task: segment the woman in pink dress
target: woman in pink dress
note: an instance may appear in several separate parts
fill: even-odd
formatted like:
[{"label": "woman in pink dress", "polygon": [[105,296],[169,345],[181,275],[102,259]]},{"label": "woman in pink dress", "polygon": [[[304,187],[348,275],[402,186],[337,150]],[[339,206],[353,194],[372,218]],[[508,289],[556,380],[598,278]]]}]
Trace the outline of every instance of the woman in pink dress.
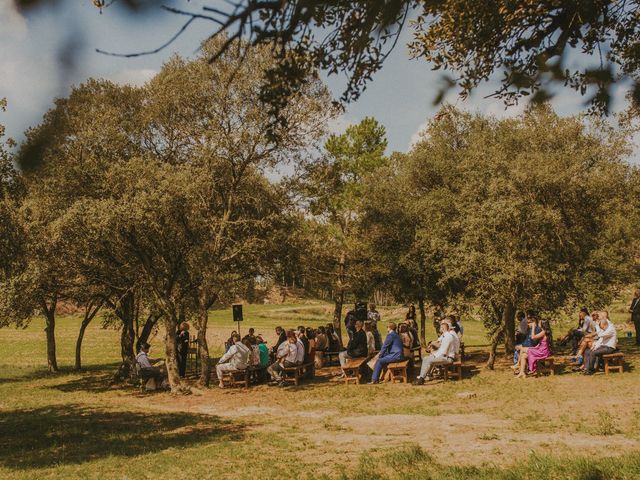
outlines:
[{"label": "woman in pink dress", "polygon": [[540,333],[536,334],[531,337],[534,340],[539,340],[539,343],[533,347],[522,347],[520,354],[519,365],[520,363],[520,373],[518,374],[518,378],[524,378],[526,375],[526,368],[528,367],[529,373],[532,374],[536,372],[537,364],[538,360],[543,360],[547,358],[551,355],[552,341],[552,334],[550,325],[548,320],[542,320],[541,325],[542,330]]}]

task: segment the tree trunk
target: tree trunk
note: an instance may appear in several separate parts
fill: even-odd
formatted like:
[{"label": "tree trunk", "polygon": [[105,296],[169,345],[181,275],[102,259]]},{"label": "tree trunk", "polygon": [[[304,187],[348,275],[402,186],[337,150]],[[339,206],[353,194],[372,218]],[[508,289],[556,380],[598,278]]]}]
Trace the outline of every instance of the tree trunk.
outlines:
[{"label": "tree trunk", "polygon": [[101,304],[93,308],[90,303],[86,308],[76,343],[75,356],[75,363],[74,370],[78,371],[81,370],[81,349],[84,335],[87,327],[101,308]]},{"label": "tree trunk", "polygon": [[341,318],[342,320],[342,310],[344,302],[344,279],[345,261],[346,261],[344,252],[342,252],[339,259],[338,282],[339,288],[335,299],[334,316],[333,320],[334,328],[340,340],[341,345],[345,345],[342,338]]},{"label": "tree trunk", "polygon": [[47,344],[47,363],[49,372],[57,372],[58,368],[56,354],[55,329],[55,320],[56,300],[54,299],[52,303],[48,308],[45,304],[44,310],[46,325],[45,329]]},{"label": "tree trunk", "polygon": [[205,387],[209,386],[211,374],[209,353],[207,339],[206,340],[208,321],[208,310],[205,305],[201,305],[200,310],[197,328],[198,328],[198,333],[197,337],[198,345],[198,353],[201,369],[200,377],[198,383],[201,386]]},{"label": "tree trunk", "polygon": [[421,345],[426,346],[426,315],[424,299],[420,298],[418,301],[419,306],[420,318],[420,335]]},{"label": "tree trunk", "polygon": [[116,309],[115,312],[122,322],[121,342],[121,353],[122,363],[114,376],[114,381],[119,382],[129,378],[133,378],[135,374],[135,355],[134,351],[135,333],[134,327],[135,307],[135,297],[133,293],[129,292],[124,295]]},{"label": "tree trunk", "polygon": [[165,362],[167,370],[168,379],[171,389],[171,394],[184,394],[190,392],[189,386],[185,384],[179,374],[176,357],[176,330],[178,323],[178,318],[172,315],[171,317],[165,317],[166,321],[165,322],[166,331],[165,336]]},{"label": "tree trunk", "polygon": [[160,314],[151,314],[147,319],[140,334],[136,343],[136,349],[135,347],[136,354],[140,352],[142,343],[148,343],[148,339],[161,316]]},{"label": "tree trunk", "polygon": [[504,327],[504,337],[505,355],[511,355],[514,353],[515,345],[515,307],[511,302],[507,302],[504,307],[501,322]]},{"label": "tree trunk", "polygon": [[497,347],[501,340],[504,330],[504,324],[502,324],[493,332],[490,342],[491,342],[490,349],[489,357],[486,366],[489,369],[493,370],[496,356]]}]

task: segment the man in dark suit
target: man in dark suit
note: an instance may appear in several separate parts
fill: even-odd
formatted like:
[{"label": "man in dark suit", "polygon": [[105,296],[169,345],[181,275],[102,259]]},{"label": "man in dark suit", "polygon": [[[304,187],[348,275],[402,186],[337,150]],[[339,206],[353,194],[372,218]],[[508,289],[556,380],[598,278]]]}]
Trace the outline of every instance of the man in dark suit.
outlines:
[{"label": "man in dark suit", "polygon": [[634,296],[629,311],[631,314],[632,322],[634,323],[636,335],[636,345],[640,345],[640,287],[635,290]]}]

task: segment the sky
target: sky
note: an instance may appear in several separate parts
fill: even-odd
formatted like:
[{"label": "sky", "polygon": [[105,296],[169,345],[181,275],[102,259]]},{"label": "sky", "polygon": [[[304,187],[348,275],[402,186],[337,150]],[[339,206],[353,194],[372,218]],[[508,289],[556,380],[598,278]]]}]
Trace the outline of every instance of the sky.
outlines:
[{"label": "sky", "polygon": [[[0,98],[7,97],[8,111],[0,114],[0,122],[6,126],[8,136],[20,141],[25,129],[38,123],[44,112],[52,106],[54,98],[67,95],[72,85],[76,85],[91,77],[100,77],[123,83],[142,84],[153,76],[171,55],[194,56],[198,45],[216,26],[205,21],[195,23],[174,43],[157,54],[132,58],[120,58],[96,53],[96,49],[122,53],[130,53],[153,49],[161,45],[179,29],[186,19],[167,12],[131,17],[112,7],[100,14],[90,0],[61,1],[55,9],[45,8],[25,16],[15,10],[12,0],[0,0]],[[346,112],[331,125],[332,131],[339,133],[350,124],[356,123],[366,116],[373,116],[386,127],[390,151],[408,151],[437,109],[433,102],[440,85],[441,73],[432,71],[428,63],[421,60],[410,60],[406,46],[412,32],[406,28],[397,46],[358,101],[347,106]],[[500,116],[515,116],[522,112],[524,105],[506,108],[500,100],[483,98],[495,89],[496,82],[490,82],[465,101],[458,100],[454,91],[445,100],[467,110]],[[565,90],[551,102],[556,111],[563,116],[584,111],[584,98],[573,92]],[[215,5],[218,0],[168,0],[168,3],[196,12],[204,5]],[[338,97],[345,85],[344,77],[330,77],[325,79],[334,96]],[[624,90],[621,86],[614,93],[614,110],[624,108]],[[73,46],[76,54],[71,61],[61,54]]]}]

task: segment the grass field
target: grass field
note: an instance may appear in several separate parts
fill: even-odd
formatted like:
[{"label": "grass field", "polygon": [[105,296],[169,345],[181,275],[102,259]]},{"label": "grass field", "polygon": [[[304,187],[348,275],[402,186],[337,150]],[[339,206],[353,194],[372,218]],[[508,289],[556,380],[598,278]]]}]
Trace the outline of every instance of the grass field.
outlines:
[{"label": "grass field", "polygon": [[[166,393],[144,394],[130,387],[109,387],[108,380],[119,359],[118,331],[101,329],[98,321],[87,329],[83,351],[84,372],[71,373],[79,318],[60,317],[57,332],[58,360],[63,372],[52,376],[46,372],[43,322],[36,318],[27,330],[0,329],[0,479],[67,478],[125,479],[156,478],[191,479],[195,478],[406,479],[528,478],[543,479],[635,479],[640,477],[640,376],[637,369],[640,355],[630,339],[622,338],[621,346],[631,367],[630,373],[586,377],[568,372],[545,378],[514,379],[503,357],[494,372],[482,369],[487,340],[480,322],[465,319],[465,342],[471,355],[467,377],[461,382],[434,382],[422,388],[406,385],[346,386],[336,381],[330,370],[320,371],[316,381],[296,387],[197,391],[188,397],[174,397]],[[327,323],[331,315],[331,305],[311,303],[245,307],[244,331],[251,325],[273,342],[273,327]],[[234,327],[229,310],[211,312],[210,342],[217,353]],[[620,301],[610,309],[617,323],[623,322],[626,305]],[[404,308],[381,309],[384,319],[398,319]]]}]

